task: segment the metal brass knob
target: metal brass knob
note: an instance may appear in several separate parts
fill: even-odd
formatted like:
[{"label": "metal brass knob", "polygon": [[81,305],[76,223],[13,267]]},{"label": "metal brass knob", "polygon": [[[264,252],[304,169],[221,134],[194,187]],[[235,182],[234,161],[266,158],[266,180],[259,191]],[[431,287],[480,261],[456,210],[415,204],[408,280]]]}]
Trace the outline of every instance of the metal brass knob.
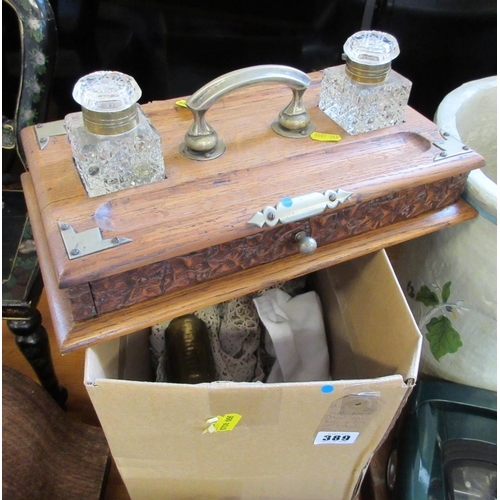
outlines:
[{"label": "metal brass knob", "polygon": [[242,87],[258,84],[280,83],[289,86],[293,94],[291,102],[279,113],[278,118],[270,125],[277,134],[287,137],[298,138],[308,137],[314,130],[314,125],[310,122],[310,118],[302,100],[302,96],[310,84],[311,80],[308,75],[292,67],[277,65],[261,65],[242,69],[225,74],[215,79],[200,89],[187,99],[186,104],[193,114],[193,122],[179,148],[180,153],[188,158],[198,160],[208,160],[216,158],[223,154],[225,150],[225,143],[219,139],[217,133],[205,120],[205,114],[216,101],[227,94]]},{"label": "metal brass knob", "polygon": [[308,255],[314,253],[317,248],[317,243],[315,239],[307,235],[305,231],[301,231],[295,235],[295,239],[298,243],[299,251],[301,254]]}]

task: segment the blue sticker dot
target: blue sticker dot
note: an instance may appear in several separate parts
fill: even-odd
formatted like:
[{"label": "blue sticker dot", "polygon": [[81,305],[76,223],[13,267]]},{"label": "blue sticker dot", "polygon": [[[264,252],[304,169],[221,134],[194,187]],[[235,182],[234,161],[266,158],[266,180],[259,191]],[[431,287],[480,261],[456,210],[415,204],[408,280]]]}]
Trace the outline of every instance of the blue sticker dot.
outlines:
[{"label": "blue sticker dot", "polygon": [[286,197],[282,199],[281,202],[282,203],[284,207],[288,208],[292,206],[293,204],[293,202],[291,198],[290,197]]},{"label": "blue sticker dot", "polygon": [[321,392],[322,392],[326,394],[331,393],[334,391],[334,386],[332,385],[324,385],[323,387],[322,385]]}]

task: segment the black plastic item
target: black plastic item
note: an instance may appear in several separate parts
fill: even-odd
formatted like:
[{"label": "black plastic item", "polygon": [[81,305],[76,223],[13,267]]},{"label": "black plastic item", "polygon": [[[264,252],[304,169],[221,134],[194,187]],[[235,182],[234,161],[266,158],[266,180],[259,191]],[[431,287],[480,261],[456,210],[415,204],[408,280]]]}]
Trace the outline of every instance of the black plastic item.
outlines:
[{"label": "black plastic item", "polygon": [[396,474],[393,495],[393,499],[418,500],[471,500],[477,498],[484,500],[497,499],[497,417],[496,392],[488,391],[459,384],[439,381],[420,381],[410,399],[407,409],[407,415],[401,427],[398,438]]},{"label": "black plastic item", "polygon": [[459,500],[480,498],[486,500],[496,500],[497,486],[496,458],[497,446],[489,443],[463,439],[456,439],[445,442],[443,446],[443,457],[445,484],[446,490],[450,500]]}]

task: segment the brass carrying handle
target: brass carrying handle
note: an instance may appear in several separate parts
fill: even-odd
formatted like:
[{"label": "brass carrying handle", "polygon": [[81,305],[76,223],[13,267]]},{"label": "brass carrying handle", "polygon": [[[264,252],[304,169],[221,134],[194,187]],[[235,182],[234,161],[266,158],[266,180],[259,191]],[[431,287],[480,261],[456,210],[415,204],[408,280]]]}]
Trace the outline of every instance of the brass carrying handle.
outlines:
[{"label": "brass carrying handle", "polygon": [[205,120],[205,114],[216,101],[227,94],[242,87],[259,84],[281,83],[289,86],[292,91],[292,100],[279,114],[277,119],[271,125],[274,131],[282,136],[296,138],[308,137],[314,129],[302,100],[302,96],[310,84],[311,80],[308,75],[301,71],[291,67],[278,65],[259,65],[234,71],[221,76],[213,80],[194,93],[186,102],[187,107],[191,110],[194,120],[179,148],[180,152],[188,158],[198,160],[210,160],[222,155],[225,150],[225,143],[219,139],[217,133]]}]

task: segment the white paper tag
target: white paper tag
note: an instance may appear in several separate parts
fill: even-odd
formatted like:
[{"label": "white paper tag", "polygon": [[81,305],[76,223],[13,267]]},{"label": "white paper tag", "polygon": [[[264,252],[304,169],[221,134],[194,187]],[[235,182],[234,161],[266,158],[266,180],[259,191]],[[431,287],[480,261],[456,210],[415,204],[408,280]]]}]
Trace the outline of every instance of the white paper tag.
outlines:
[{"label": "white paper tag", "polygon": [[353,444],[356,440],[359,435],[359,432],[333,431],[329,432],[321,431],[316,434],[314,442],[315,445],[324,444]]}]

